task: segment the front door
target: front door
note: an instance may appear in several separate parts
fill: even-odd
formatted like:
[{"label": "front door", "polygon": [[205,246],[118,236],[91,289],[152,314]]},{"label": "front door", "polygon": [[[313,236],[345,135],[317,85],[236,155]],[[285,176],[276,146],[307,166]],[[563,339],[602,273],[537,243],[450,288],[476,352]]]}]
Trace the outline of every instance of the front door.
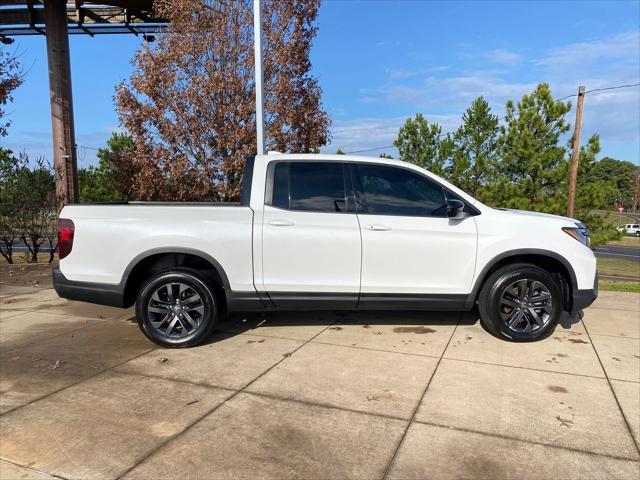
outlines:
[{"label": "front door", "polygon": [[358,196],[358,215],[361,226],[363,253],[360,303],[363,307],[368,305],[373,307],[388,298],[400,303],[404,297],[416,307],[433,305],[448,307],[464,300],[471,289],[476,259],[477,239],[476,223],[472,216],[461,220],[447,218],[447,191],[439,183],[425,175],[404,167],[363,163],[352,169],[355,173]]},{"label": "front door", "polygon": [[262,228],[263,282],[265,290],[277,306],[283,308],[352,308],[356,305],[359,291],[361,259],[361,244],[359,224],[352,204],[348,200],[351,182],[347,180],[347,170],[341,162],[287,161],[270,164],[267,175],[268,188]]}]

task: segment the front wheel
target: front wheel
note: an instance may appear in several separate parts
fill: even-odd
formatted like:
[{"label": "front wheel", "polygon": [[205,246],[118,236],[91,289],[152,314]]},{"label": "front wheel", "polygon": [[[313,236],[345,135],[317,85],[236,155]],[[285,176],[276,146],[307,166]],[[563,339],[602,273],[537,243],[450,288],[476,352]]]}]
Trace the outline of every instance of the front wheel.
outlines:
[{"label": "front wheel", "polygon": [[143,285],[138,294],[136,305],[136,314],[139,327],[150,340],[163,347],[174,348],[191,347],[204,342],[212,331],[217,314],[216,301],[213,291],[206,278],[196,270],[185,268],[176,268],[150,276]]},{"label": "front wheel", "polygon": [[481,323],[491,333],[500,338],[520,342],[535,341],[546,337],[552,333],[557,324],[563,308],[561,289],[555,279],[545,270],[530,264],[508,265],[497,271],[488,278],[481,291],[478,300]]}]

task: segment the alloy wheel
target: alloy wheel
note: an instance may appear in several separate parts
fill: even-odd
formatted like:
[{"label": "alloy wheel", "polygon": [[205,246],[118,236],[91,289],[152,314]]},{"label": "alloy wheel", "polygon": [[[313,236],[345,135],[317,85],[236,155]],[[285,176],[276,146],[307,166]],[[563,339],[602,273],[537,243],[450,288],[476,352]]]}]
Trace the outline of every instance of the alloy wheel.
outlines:
[{"label": "alloy wheel", "polygon": [[535,331],[545,326],[553,313],[553,299],[549,290],[543,283],[532,279],[522,279],[514,282],[505,288],[500,298],[499,309],[502,320],[508,328],[518,333],[527,333]]},{"label": "alloy wheel", "polygon": [[181,338],[191,335],[199,329],[205,317],[205,307],[201,295],[189,285],[181,282],[170,282],[158,286],[150,297],[147,306],[147,312],[149,323],[161,335],[170,338]]}]

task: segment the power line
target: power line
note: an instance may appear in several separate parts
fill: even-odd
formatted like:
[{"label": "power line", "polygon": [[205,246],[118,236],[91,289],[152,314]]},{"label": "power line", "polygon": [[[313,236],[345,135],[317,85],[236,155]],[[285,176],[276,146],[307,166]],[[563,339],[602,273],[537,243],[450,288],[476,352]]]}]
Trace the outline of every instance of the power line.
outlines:
[{"label": "power line", "polygon": [[594,89],[586,91],[585,94],[589,94],[587,93],[602,91],[619,89],[624,88],[635,87],[640,86],[640,83],[636,83],[634,84],[630,84],[617,86]]},{"label": "power line", "polygon": [[346,154],[350,154],[361,153],[384,149],[391,148],[395,147],[395,145],[389,145],[391,146],[378,147],[367,149],[349,152],[345,152]]},{"label": "power line", "polygon": [[[570,98],[579,96],[576,94],[571,94],[556,100],[555,99],[553,103],[558,103]],[[536,108],[538,107],[534,105],[534,106],[529,107],[522,110],[522,112],[525,112]],[[498,118],[499,121],[506,119],[509,115],[505,115],[503,116]],[[517,117],[519,116],[521,112],[518,112],[514,113],[514,116]]]},{"label": "power line", "polygon": [[[629,84],[607,87],[599,88],[586,91],[585,95],[590,93],[604,91],[620,89],[640,86],[640,83],[636,83],[634,84]],[[391,145],[389,146],[377,147],[349,152],[345,152],[345,154],[351,154],[362,153],[379,150],[382,150],[395,147],[395,145]],[[571,94],[554,101],[554,103],[558,103],[570,98],[579,96],[576,94]],[[445,132],[447,133],[442,133],[436,136],[436,138],[440,138],[444,136],[448,135],[453,132]],[[507,115],[503,116],[498,118],[498,122],[499,121],[506,119]],[[532,109],[535,107],[530,107],[522,111],[524,112]],[[518,112],[514,115],[517,117],[522,112]]]}]

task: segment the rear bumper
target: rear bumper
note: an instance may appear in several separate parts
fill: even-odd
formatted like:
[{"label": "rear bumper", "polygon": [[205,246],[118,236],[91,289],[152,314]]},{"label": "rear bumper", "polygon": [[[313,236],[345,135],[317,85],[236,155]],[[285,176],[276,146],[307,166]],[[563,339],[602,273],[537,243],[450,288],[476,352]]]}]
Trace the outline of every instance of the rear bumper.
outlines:
[{"label": "rear bumper", "polygon": [[54,289],[60,297],[68,299],[116,307],[124,308],[124,290],[121,285],[103,284],[84,282],[80,282],[69,280],[64,276],[58,267],[52,267],[52,273]]},{"label": "rear bumper", "polygon": [[596,274],[594,281],[594,285],[592,289],[574,290],[573,295],[572,302],[572,306],[570,314],[574,315],[578,312],[590,306],[596,299],[598,295],[598,275]]}]

